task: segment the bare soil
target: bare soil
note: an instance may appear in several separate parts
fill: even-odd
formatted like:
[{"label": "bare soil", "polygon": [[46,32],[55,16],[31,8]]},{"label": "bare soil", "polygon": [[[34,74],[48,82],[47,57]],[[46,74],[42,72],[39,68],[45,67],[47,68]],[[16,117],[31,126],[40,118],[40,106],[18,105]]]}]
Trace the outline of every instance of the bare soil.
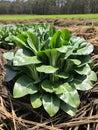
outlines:
[{"label": "bare soil", "polygon": [[[98,81],[94,83],[94,88],[88,91],[81,93],[80,97],[81,99],[81,103],[77,111],[77,113],[75,117],[71,117],[61,111],[54,117],[50,118],[44,111],[43,108],[37,109],[37,110],[32,108],[30,104],[28,102],[28,96],[25,97],[19,100],[20,99],[13,99],[12,96],[12,83],[4,83],[5,70],[4,65],[7,61],[3,58],[2,54],[8,50],[1,49],[0,47],[0,130],[98,130]],[[94,65],[93,69],[96,73],[98,77],[98,28],[95,26],[98,26],[98,21],[93,21],[89,19],[60,19],[56,18],[58,19],[39,19],[20,21],[0,21],[0,23],[7,24],[28,23],[40,23],[47,22],[55,26],[59,29],[68,28],[71,32],[72,34],[77,36],[84,37],[86,40],[94,45],[94,51],[91,55],[95,65]]]}]

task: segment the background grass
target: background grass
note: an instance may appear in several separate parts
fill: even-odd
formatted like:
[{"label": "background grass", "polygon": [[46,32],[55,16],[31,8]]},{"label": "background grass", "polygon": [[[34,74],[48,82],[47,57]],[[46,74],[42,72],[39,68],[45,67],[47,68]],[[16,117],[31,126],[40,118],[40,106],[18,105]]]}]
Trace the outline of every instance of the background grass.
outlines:
[{"label": "background grass", "polygon": [[94,19],[98,20],[98,14],[72,14],[68,15],[0,15],[0,20],[26,20],[38,18],[53,18],[51,19],[56,18],[87,18]]}]

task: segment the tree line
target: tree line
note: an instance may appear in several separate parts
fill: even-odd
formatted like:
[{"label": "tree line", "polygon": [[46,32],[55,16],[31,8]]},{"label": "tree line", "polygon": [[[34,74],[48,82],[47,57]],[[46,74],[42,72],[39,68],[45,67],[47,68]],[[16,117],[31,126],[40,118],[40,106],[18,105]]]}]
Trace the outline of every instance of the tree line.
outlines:
[{"label": "tree line", "polygon": [[94,13],[98,13],[98,0],[0,0],[0,14],[38,14],[42,15],[49,14],[77,14]]}]

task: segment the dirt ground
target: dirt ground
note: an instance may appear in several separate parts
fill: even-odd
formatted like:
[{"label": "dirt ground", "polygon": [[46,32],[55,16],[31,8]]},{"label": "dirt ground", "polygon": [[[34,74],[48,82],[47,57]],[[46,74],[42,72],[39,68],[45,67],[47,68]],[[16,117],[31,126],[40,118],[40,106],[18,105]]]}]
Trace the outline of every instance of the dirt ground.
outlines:
[{"label": "dirt ground", "polygon": [[[6,50],[0,48],[0,130],[98,130],[98,81],[94,84],[94,88],[91,90],[85,92],[80,96],[81,100],[81,103],[79,108],[75,117],[69,117],[68,115],[61,111],[54,117],[50,118],[43,110],[43,108],[38,109],[36,110],[31,107],[32,106],[27,103],[29,102],[25,102],[27,97],[26,97],[20,100],[13,99],[11,91],[9,91],[9,87],[12,87],[12,84],[10,83],[7,84],[3,82],[5,73],[4,65],[6,62],[4,58],[2,56],[3,54]],[[98,77],[98,28],[95,26],[98,26],[98,22],[97,20],[83,19],[60,19],[56,18],[58,19],[38,19],[22,21],[0,21],[0,23],[7,24],[28,23],[40,23],[47,22],[53,25],[58,29],[67,28],[71,31],[72,34],[77,36],[84,37],[86,40],[94,45],[94,51],[92,54],[92,58],[95,64],[93,68],[97,75]]]}]

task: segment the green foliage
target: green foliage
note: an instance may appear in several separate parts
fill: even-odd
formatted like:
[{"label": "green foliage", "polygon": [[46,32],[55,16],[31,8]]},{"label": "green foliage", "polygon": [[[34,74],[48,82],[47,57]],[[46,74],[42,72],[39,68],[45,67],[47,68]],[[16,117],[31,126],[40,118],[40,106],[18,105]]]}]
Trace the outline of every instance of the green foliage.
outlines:
[{"label": "green foliage", "polygon": [[34,108],[38,108],[43,105],[43,106],[46,111],[51,117],[53,116],[61,109],[73,117],[76,113],[76,111],[79,106],[80,102],[78,90],[80,90],[84,91],[93,88],[93,82],[97,80],[97,77],[94,71],[91,70],[91,66],[92,60],[90,56],[89,55],[93,50],[93,45],[89,43],[86,42],[83,38],[72,36],[68,30],[66,29],[61,30],[57,30],[53,27],[47,24],[37,24],[33,26],[35,27],[31,29],[30,29],[24,33],[17,36],[12,36],[11,38],[14,43],[20,47],[15,53],[11,52],[4,53],[4,57],[8,60],[8,64],[6,65],[7,71],[5,79],[8,81],[14,79],[15,82],[13,92],[13,97],[15,98],[19,98],[28,94],[30,95],[30,99],[32,107]]},{"label": "green foliage", "polygon": [[9,49],[7,50],[14,48],[15,46],[15,45],[12,40],[12,38],[11,40],[12,35],[16,36],[21,33],[23,33],[28,30],[28,29],[33,27],[34,29],[34,25],[30,24],[15,24],[17,25],[11,24],[5,25],[1,24],[0,27],[0,48]]}]

